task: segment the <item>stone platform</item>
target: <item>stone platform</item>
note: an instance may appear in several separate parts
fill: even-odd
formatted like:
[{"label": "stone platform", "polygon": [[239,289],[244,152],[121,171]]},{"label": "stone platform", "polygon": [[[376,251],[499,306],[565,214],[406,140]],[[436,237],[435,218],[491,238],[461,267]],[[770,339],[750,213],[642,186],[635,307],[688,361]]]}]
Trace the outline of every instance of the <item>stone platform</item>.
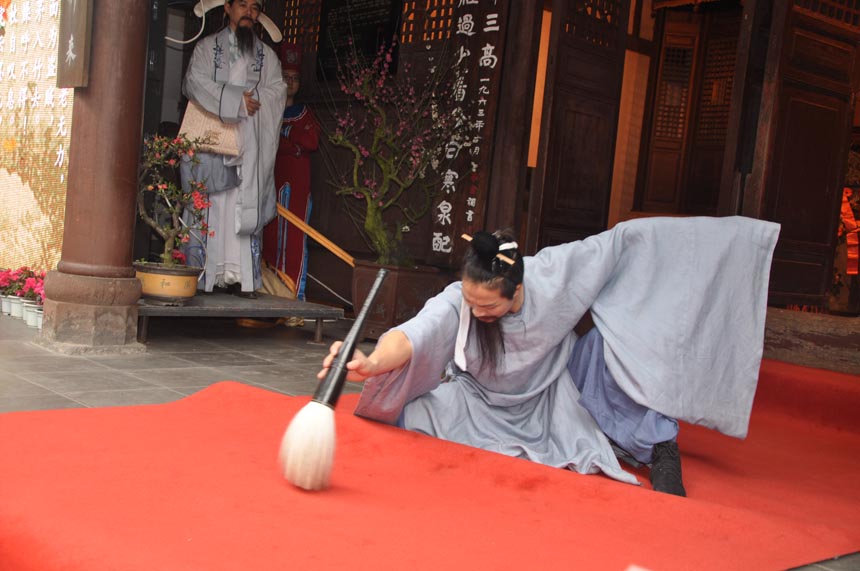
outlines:
[{"label": "stone platform", "polygon": [[168,306],[156,304],[143,299],[138,302],[138,342],[146,343],[150,317],[222,317],[245,318],[300,318],[315,321],[314,342],[321,342],[323,322],[327,320],[338,320],[344,317],[343,309],[319,304],[295,300],[259,293],[257,299],[249,299],[223,293],[200,293],[183,306]]},{"label": "stone platform", "polygon": [[860,317],[853,317],[811,313],[774,308],[768,308],[767,313],[764,349],[764,357],[796,364],[846,373],[860,375]]}]

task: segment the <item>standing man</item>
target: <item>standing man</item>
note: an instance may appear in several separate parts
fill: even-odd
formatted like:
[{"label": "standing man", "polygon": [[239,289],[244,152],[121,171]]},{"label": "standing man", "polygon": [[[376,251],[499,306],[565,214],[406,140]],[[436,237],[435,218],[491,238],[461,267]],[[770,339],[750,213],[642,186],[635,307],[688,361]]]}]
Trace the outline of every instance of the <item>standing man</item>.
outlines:
[{"label": "standing man", "polygon": [[188,263],[205,267],[205,275],[200,287],[210,293],[217,285],[243,297],[256,298],[255,290],[262,286],[261,268],[262,232],[264,227],[276,214],[273,171],[286,92],[277,55],[254,35],[254,26],[260,13],[260,3],[253,0],[226,0],[224,7],[227,24],[222,30],[201,40],[195,47],[184,82],[183,90],[185,95],[224,122],[237,124],[241,150],[238,157],[200,152],[198,165],[183,163],[183,181],[193,175],[197,180],[205,180],[209,186],[211,206],[208,213],[209,236],[202,237],[203,248],[192,243],[188,249]]},{"label": "standing man", "polygon": [[[295,100],[300,88],[301,74],[301,48],[296,44],[282,42],[280,52],[283,75],[287,88],[287,99],[284,111],[275,167],[275,178],[278,202],[304,221],[309,222],[312,204],[311,193],[311,165],[310,154],[319,148],[319,125],[308,106]],[[264,234],[263,258],[270,266],[274,267],[279,278],[289,290],[290,296],[304,301],[307,269],[307,238],[303,231],[281,218],[277,218],[266,227]]]}]

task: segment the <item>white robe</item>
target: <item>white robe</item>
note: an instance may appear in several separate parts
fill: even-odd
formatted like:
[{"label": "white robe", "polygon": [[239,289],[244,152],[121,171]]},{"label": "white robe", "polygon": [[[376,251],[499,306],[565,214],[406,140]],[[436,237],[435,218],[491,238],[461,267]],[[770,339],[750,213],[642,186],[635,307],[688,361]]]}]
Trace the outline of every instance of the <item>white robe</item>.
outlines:
[{"label": "white robe", "polygon": [[[620,468],[607,439],[583,407],[567,367],[577,335],[572,330],[589,308],[602,335],[607,366],[622,390],[636,402],[669,416],[708,426],[740,438],[746,434],[762,353],[770,262],[780,226],[744,217],[698,218],[650,218],[621,223],[613,229],[581,241],[550,247],[525,260],[523,308],[498,320],[504,334],[504,359],[491,377],[481,365],[481,354],[474,335],[458,333],[462,295],[459,281],[428,302],[417,316],[399,327],[413,344],[413,358],[403,368],[367,380],[355,413],[423,432],[434,436],[585,473],[601,472],[628,483],[636,480]],[[461,348],[465,373],[453,362],[458,344]]]},{"label": "white robe", "polygon": [[[273,50],[256,39],[252,55],[231,56],[231,32],[226,29],[200,40],[195,47],[184,82],[183,90],[186,96],[220,117],[226,123],[239,123],[242,151],[240,157],[200,154],[201,161],[220,161],[226,167],[237,167],[240,186],[209,194],[213,206],[209,209],[207,222],[215,235],[206,239],[205,274],[200,287],[211,292],[214,286],[240,282],[242,291],[252,291],[262,286],[260,264],[262,228],[276,215],[274,164],[279,138],[281,119],[286,100],[286,89],[279,61]],[[248,117],[244,105],[243,91],[253,91],[261,106],[253,117]]]}]

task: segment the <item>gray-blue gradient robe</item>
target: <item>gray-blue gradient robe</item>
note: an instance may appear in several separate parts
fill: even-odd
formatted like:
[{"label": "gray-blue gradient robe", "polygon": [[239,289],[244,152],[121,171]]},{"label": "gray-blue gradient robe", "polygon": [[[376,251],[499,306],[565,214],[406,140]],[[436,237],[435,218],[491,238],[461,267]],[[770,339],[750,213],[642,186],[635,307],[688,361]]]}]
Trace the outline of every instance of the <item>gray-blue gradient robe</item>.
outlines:
[{"label": "gray-blue gradient robe", "polygon": [[735,437],[745,437],[762,354],[770,264],[779,229],[778,224],[741,217],[635,219],[584,240],[543,249],[536,256],[524,258],[524,303],[519,312],[500,318],[506,351],[493,376],[483,367],[472,322],[460,334],[466,367],[454,363],[462,300],[459,281],[430,300],[416,317],[398,327],[412,342],[414,356],[404,367],[366,381],[355,413],[359,415],[402,426],[441,438],[584,473],[602,472],[616,479],[635,484],[635,478],[620,467],[608,441],[588,412],[578,404],[579,394],[566,368],[577,336],[572,330],[589,308],[603,337],[606,365],[620,387],[633,400],[668,416],[710,427]]},{"label": "gray-blue gradient robe", "polygon": [[[253,291],[262,287],[261,262],[261,239],[263,227],[276,216],[276,192],[274,180],[274,165],[286,95],[279,59],[272,49],[256,38],[252,54],[233,54],[235,39],[228,26],[219,32],[201,39],[195,46],[183,84],[183,93],[208,111],[220,117],[224,123],[238,123],[242,155],[234,157],[205,153],[197,154],[198,166],[184,160],[182,165],[183,183],[187,185],[189,178],[205,181],[209,188],[211,205],[206,214],[206,222],[216,234],[211,240],[195,230],[190,243],[182,247],[190,265],[204,266],[204,276],[198,287],[208,292],[222,283],[227,273],[240,278],[242,291]],[[244,91],[251,91],[262,107],[252,116],[248,117],[244,105]]]}]

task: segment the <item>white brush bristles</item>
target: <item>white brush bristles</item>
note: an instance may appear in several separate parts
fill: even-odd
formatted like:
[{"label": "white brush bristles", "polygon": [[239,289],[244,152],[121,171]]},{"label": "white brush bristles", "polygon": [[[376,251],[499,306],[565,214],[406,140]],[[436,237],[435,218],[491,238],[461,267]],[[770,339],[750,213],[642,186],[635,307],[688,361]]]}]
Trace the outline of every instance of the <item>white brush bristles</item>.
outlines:
[{"label": "white brush bristles", "polygon": [[326,405],[312,400],[300,410],[293,419],[285,432],[280,446],[279,461],[284,477],[295,486],[308,490],[321,490],[328,487],[333,463],[335,444],[335,422],[333,409]]}]

